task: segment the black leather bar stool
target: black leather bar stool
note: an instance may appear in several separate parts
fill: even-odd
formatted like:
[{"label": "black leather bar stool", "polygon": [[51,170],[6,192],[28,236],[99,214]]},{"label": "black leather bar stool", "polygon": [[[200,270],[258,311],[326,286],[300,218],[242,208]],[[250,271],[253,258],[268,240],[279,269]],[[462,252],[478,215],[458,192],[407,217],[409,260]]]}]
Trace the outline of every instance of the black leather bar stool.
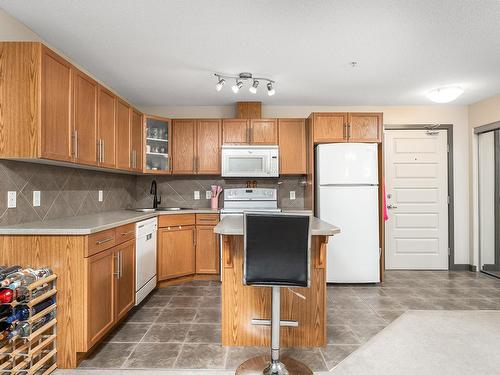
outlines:
[{"label": "black leather bar stool", "polygon": [[239,366],[236,372],[237,375],[263,374],[268,375],[291,375],[296,374],[305,375],[312,374],[311,370],[304,364],[291,358],[280,359],[280,326],[298,326],[298,322],[290,321],[281,321],[280,316],[280,289],[284,287],[310,287],[310,216],[302,214],[289,214],[247,213],[244,217],[244,285],[267,287],[272,287],[272,314],[271,321],[262,319],[253,319],[251,324],[271,326],[271,362],[268,356],[262,356],[250,359]]}]

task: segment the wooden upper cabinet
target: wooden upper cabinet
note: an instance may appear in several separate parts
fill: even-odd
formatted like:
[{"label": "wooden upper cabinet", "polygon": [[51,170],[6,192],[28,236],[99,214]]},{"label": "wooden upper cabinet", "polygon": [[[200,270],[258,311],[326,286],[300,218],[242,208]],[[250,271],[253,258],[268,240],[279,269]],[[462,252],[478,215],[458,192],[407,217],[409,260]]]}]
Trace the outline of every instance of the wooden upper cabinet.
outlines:
[{"label": "wooden upper cabinet", "polygon": [[158,232],[158,280],[163,280],[183,276],[190,275],[195,273],[195,247],[194,242],[195,230],[195,226],[177,226],[169,228],[160,228]]},{"label": "wooden upper cabinet", "polygon": [[116,275],[114,292],[115,296],[115,320],[117,321],[124,317],[127,313],[135,304],[135,240],[131,240],[123,243],[114,248],[114,255],[117,260],[118,270],[115,271]]},{"label": "wooden upper cabinet", "polygon": [[74,161],[79,164],[97,165],[97,109],[98,87],[97,82],[85,74],[74,68],[73,83],[74,88],[73,103],[73,109],[74,153]]},{"label": "wooden upper cabinet", "polygon": [[131,114],[131,144],[132,166],[132,170],[142,172],[144,168],[143,163],[143,154],[144,156],[143,146],[144,140],[143,142],[144,127],[142,113],[141,113],[134,109],[132,109]]},{"label": "wooden upper cabinet", "polygon": [[276,119],[251,119],[250,122],[250,143],[257,145],[278,145],[278,127]]},{"label": "wooden upper cabinet", "polygon": [[72,126],[71,115],[72,81],[72,74],[73,68],[71,64],[44,46],[41,46],[41,53],[41,156],[48,159],[62,161],[71,161],[72,157]]},{"label": "wooden upper cabinet", "polygon": [[172,135],[171,139],[172,145],[172,173],[177,174],[193,174],[195,171],[195,149],[196,143],[195,139],[196,135],[196,120],[181,119],[183,120],[172,120]]},{"label": "wooden upper cabinet", "polygon": [[221,121],[217,119],[211,119],[207,120],[197,120],[196,125],[196,173],[203,174],[221,174],[221,157],[220,153],[221,145],[221,134],[222,130],[221,125]]},{"label": "wooden upper cabinet", "polygon": [[313,113],[313,135],[314,143],[339,142],[347,142],[347,133],[348,113]]},{"label": "wooden upper cabinet", "polygon": [[243,119],[224,119],[222,123],[223,129],[222,131],[223,135],[223,144],[246,144],[250,143],[249,126],[249,120]]},{"label": "wooden upper cabinet", "polygon": [[116,119],[115,123],[116,129],[116,167],[122,169],[127,169],[131,168],[131,157],[132,153],[131,149],[130,114],[130,107],[127,103],[119,99],[116,102]]},{"label": "wooden upper cabinet", "polygon": [[110,91],[99,85],[98,96],[98,129],[97,136],[98,142],[97,144],[98,148],[99,161],[100,165],[112,168],[116,166],[115,148],[116,126],[115,128],[116,114],[116,96]]},{"label": "wooden upper cabinet", "polygon": [[349,142],[382,142],[382,129],[383,125],[382,120],[382,113],[349,113],[348,126],[348,134]]},{"label": "wooden upper cabinet", "polygon": [[278,119],[279,137],[280,165],[280,174],[307,174],[306,157],[306,136],[305,119]]}]

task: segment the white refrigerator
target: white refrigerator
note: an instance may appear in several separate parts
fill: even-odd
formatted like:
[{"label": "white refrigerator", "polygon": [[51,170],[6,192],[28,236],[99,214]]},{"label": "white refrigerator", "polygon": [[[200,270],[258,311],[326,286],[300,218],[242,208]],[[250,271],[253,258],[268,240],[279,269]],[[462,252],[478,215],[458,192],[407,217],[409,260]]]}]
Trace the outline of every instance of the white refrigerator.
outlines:
[{"label": "white refrigerator", "polygon": [[371,283],[380,281],[379,262],[380,256],[379,233],[378,174],[378,152],[376,144],[338,143],[340,144],[320,144],[316,149],[316,213],[320,219],[340,227],[341,233],[330,238],[328,245],[327,262],[327,282],[336,283]]}]

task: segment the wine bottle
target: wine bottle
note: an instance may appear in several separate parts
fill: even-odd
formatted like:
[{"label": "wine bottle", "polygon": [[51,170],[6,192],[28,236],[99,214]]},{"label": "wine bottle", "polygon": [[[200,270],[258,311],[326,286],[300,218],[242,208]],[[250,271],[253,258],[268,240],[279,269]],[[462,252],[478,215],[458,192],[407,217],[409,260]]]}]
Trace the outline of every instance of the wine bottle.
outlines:
[{"label": "wine bottle", "polygon": [[0,289],[0,303],[9,303],[13,301],[14,299],[15,293],[12,289],[6,288],[2,288],[4,289]]},{"label": "wine bottle", "polygon": [[16,266],[8,267],[0,271],[0,280],[2,280],[2,281],[10,274],[18,271],[22,269],[23,268],[17,265]]},{"label": "wine bottle", "polygon": [[4,318],[9,316],[12,315],[12,307],[8,305],[0,305],[0,319],[4,319]]},{"label": "wine bottle", "polygon": [[[5,319],[6,322],[10,324],[16,321],[24,321],[29,319],[30,315],[30,309],[27,305],[15,306],[12,314]],[[55,303],[55,299],[51,298],[41,302],[35,305],[31,308],[31,312],[32,316],[42,311]]]},{"label": "wine bottle", "polygon": [[30,292],[27,288],[21,287],[15,290],[15,298],[17,302],[21,303],[28,302],[32,297],[32,299],[36,298],[46,292],[50,289],[50,285],[48,284],[44,284],[44,285],[32,290],[30,296]]},{"label": "wine bottle", "polygon": [[18,337],[24,338],[29,336],[30,334],[34,332],[47,323],[55,317],[55,311],[53,311],[36,321],[31,324],[27,322],[22,322],[17,324],[13,330],[8,334],[7,338],[10,340],[14,339]]}]

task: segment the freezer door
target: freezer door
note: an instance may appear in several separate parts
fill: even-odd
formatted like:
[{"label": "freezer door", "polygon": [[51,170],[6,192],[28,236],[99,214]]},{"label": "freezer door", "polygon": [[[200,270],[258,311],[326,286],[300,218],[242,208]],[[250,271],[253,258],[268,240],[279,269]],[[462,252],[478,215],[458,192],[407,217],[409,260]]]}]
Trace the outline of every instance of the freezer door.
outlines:
[{"label": "freezer door", "polygon": [[316,153],[317,179],[318,185],[353,184],[378,184],[378,153],[377,144],[345,143],[337,144],[324,144],[317,146]]},{"label": "freezer door", "polygon": [[327,282],[340,283],[367,283],[380,281],[379,268],[379,260],[380,256],[379,241],[378,186],[330,186],[319,188],[319,196],[318,215],[320,219],[340,227],[341,233],[330,238],[328,245],[327,260]]}]

